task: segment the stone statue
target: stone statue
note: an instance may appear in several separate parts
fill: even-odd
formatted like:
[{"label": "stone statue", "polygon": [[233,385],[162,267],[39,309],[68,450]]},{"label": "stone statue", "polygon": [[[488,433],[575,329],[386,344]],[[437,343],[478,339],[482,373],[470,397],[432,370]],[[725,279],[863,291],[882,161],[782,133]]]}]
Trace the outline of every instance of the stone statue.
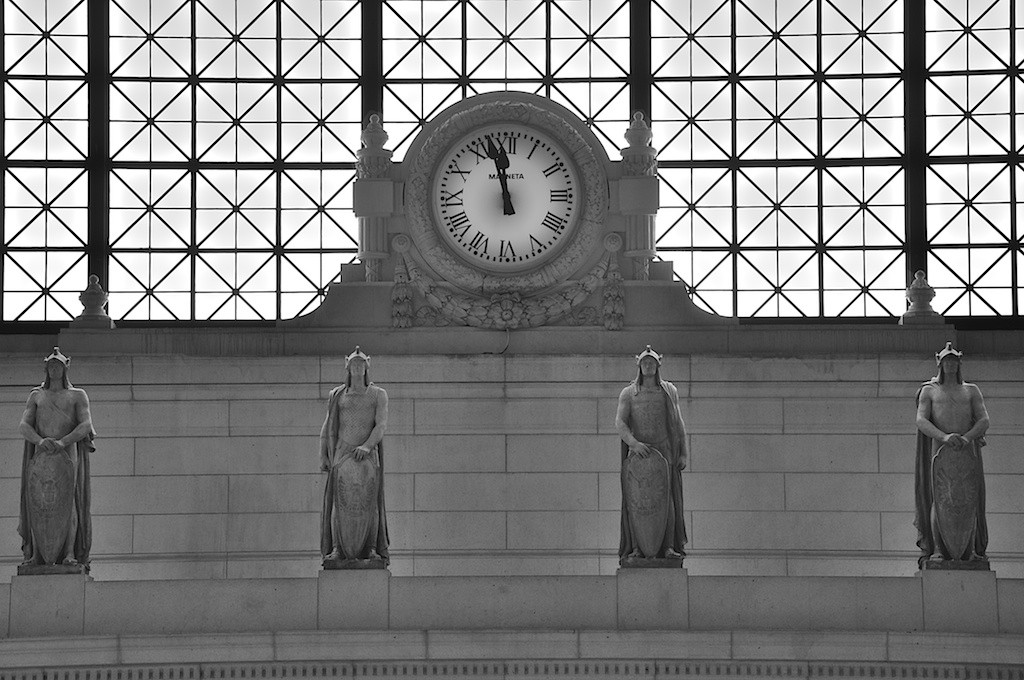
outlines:
[{"label": "stone statue", "polygon": [[939,374],[922,385],[917,394],[917,425],[918,429],[915,480],[917,544],[921,549],[919,567],[972,568],[988,569],[985,556],[988,539],[985,511],[985,490],[981,449],[986,444],[984,436],[989,426],[989,419],[981,392],[977,386],[963,381],[961,363],[963,354],[949,344],[935,355]]},{"label": "stone statue", "polygon": [[383,568],[389,561],[389,543],[386,521],[383,485],[383,437],[387,426],[388,400],[385,390],[370,382],[368,376],[370,358],[357,347],[346,359],[347,381],[330,392],[327,413],[320,435],[321,470],[328,473],[321,520],[321,552],[325,568]]},{"label": "stone statue", "polygon": [[45,380],[30,393],[19,429],[25,441],[23,459],[18,532],[22,539],[23,562],[19,569],[19,574],[88,572],[91,537],[89,453],[95,450],[92,442],[95,437],[87,394],[84,390],[73,387],[68,377],[70,359],[54,346],[52,353],[45,358]]},{"label": "stone statue", "polygon": [[616,426],[621,438],[622,471],[622,507],[619,557],[621,566],[681,566],[687,537],[683,516],[681,471],[685,468],[687,460],[684,423],[680,412],[677,388],[659,375],[662,357],[648,346],[636,359],[638,370],[637,378],[620,392],[616,417]]}]

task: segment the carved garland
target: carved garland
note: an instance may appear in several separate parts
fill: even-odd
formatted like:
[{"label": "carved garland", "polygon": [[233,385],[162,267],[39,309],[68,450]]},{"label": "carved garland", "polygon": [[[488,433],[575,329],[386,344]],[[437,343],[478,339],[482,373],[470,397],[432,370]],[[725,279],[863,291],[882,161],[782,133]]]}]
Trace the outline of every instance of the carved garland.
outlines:
[{"label": "carved garland", "polygon": [[[603,165],[587,141],[576,128],[555,112],[532,102],[511,98],[483,103],[454,114],[431,134],[413,160],[406,184],[406,208],[410,234],[424,263],[445,281],[467,292],[491,294],[526,294],[548,288],[565,281],[592,255],[606,218],[608,198],[607,183]],[[533,272],[508,275],[485,273],[463,262],[439,238],[430,201],[430,187],[441,154],[467,131],[496,121],[509,121],[540,128],[557,139],[578,167],[581,181],[581,217],[574,234],[559,257]]]}]

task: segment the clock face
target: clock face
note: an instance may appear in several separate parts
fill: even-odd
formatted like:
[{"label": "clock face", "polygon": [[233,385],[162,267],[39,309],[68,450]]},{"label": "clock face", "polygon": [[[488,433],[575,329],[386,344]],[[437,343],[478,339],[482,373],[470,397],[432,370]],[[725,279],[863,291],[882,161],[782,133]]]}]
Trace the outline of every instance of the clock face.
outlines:
[{"label": "clock face", "polygon": [[432,205],[443,239],[461,257],[474,266],[498,273],[518,272],[534,268],[551,259],[569,239],[580,214],[581,190],[578,172],[570,156],[553,138],[533,127],[514,123],[497,123],[478,128],[456,140],[439,162],[432,187]]}]

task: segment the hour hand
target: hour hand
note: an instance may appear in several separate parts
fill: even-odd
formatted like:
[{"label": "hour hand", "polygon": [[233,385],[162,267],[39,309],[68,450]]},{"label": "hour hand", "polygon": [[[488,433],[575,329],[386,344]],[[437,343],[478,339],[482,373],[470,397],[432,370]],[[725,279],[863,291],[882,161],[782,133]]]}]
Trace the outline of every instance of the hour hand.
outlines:
[{"label": "hour hand", "polygon": [[486,149],[488,157],[494,161],[497,175],[501,188],[504,215],[511,215],[515,214],[508,188],[506,171],[510,164],[507,154],[503,147],[496,146],[488,135],[486,138]]}]

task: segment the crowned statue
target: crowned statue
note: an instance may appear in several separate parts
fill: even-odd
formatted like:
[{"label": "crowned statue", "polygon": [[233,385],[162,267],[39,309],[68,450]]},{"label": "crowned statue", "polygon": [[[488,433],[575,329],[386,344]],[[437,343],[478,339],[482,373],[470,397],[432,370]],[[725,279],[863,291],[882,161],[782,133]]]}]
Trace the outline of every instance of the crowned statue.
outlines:
[{"label": "crowned statue", "polygon": [[18,570],[18,574],[88,573],[91,542],[89,455],[94,449],[94,434],[87,392],[72,385],[67,374],[71,359],[55,347],[45,359],[45,378],[41,385],[31,391],[18,429],[24,440],[18,532],[22,540],[23,561]]},{"label": "crowned statue", "polygon": [[370,357],[357,348],[346,359],[346,379],[344,384],[334,388],[329,395],[327,413],[320,435],[321,470],[327,473],[321,523],[321,551],[324,568],[384,568],[389,562],[389,547],[383,487],[383,442],[388,416],[388,398],[385,390],[370,381],[368,375]]},{"label": "crowned statue", "polygon": [[636,358],[637,376],[619,395],[615,426],[621,437],[621,461],[622,506],[619,554],[620,566],[681,566],[687,537],[682,511],[683,507],[681,471],[686,467],[687,457],[684,422],[681,416],[677,388],[659,375],[663,358],[648,345]]}]

